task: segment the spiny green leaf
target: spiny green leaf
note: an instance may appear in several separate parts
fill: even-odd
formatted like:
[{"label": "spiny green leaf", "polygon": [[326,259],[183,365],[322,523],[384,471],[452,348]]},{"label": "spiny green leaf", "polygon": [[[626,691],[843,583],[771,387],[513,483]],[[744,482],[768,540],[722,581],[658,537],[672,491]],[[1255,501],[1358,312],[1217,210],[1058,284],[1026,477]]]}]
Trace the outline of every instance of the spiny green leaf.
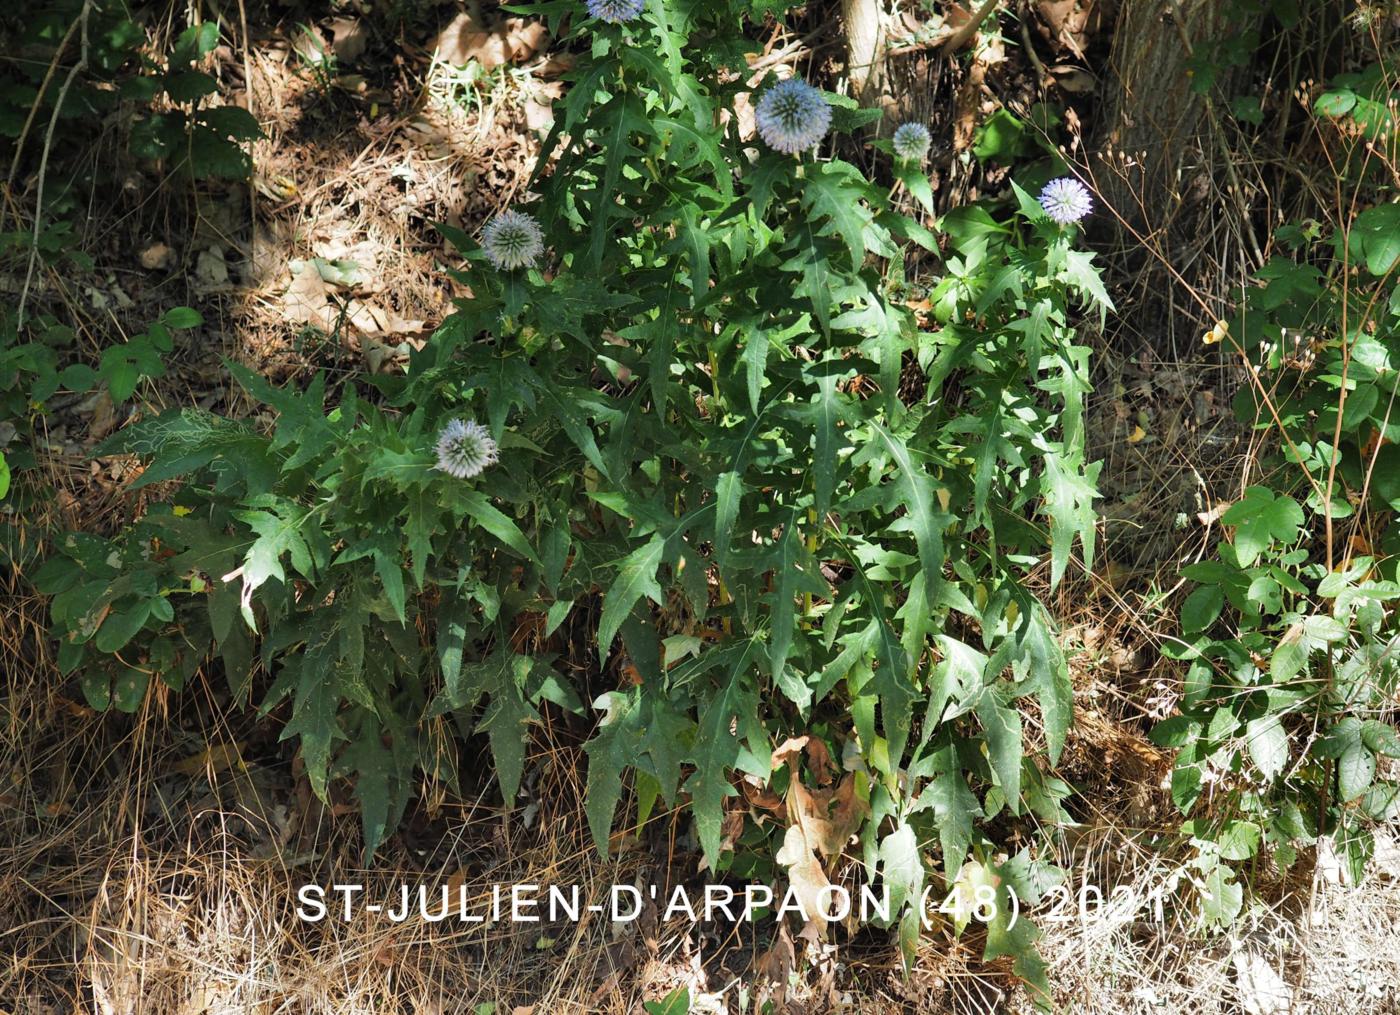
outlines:
[{"label": "spiny green leaf", "polygon": [[987,926],[987,937],[983,955],[984,962],[1005,956],[1013,957],[1013,972],[1026,986],[1038,1010],[1048,1013],[1053,1011],[1053,998],[1047,974],[1048,967],[1035,944],[1041,933],[1012,900],[1007,867],[1012,861],[994,868],[996,876],[988,879],[995,889],[995,911]]},{"label": "spiny green leaf", "polygon": [[725,799],[735,792],[729,781],[729,773],[738,760],[740,748],[739,736],[731,727],[742,730],[748,718],[757,714],[758,702],[746,669],[758,646],[757,639],[751,639],[744,647],[723,685],[701,709],[702,720],[696,740],[693,759],[696,769],[686,784],[691,796],[695,823],[703,854],[710,868],[717,869]]},{"label": "spiny green leaf", "polygon": [[805,554],[797,524],[798,512],[794,509],[775,545],[771,563],[773,574],[772,613],[772,634],[769,649],[771,672],[775,684],[783,688],[795,705],[804,712],[810,703],[811,692],[804,681],[783,679],[795,628],[798,593],[805,592],[821,595],[827,592],[825,584],[807,569],[813,564]]},{"label": "spiny green leaf", "polygon": [[328,802],[327,785],[332,743],[348,738],[338,719],[342,696],[330,675],[306,664],[304,657],[284,665],[297,667],[297,687],[292,716],[280,735],[281,741],[300,735],[301,751],[308,780],[319,799]]},{"label": "spiny green leaf", "polygon": [[817,379],[817,390],[813,398],[815,424],[813,474],[816,510],[819,518],[824,519],[831,502],[837,469],[838,453],[848,444],[844,431],[837,426],[842,421],[843,409],[837,396],[835,375],[828,373]]},{"label": "spiny green leaf", "polygon": [[1088,472],[1081,472],[1075,461],[1055,452],[1045,454],[1045,509],[1050,518],[1052,572],[1050,585],[1057,586],[1067,567],[1074,538],[1078,536],[1082,544],[1086,569],[1091,565],[1095,541],[1096,516],[1092,505],[1098,494],[1092,479],[1097,476],[1098,463]]},{"label": "spiny green leaf", "polygon": [[739,512],[740,502],[743,492],[743,484],[738,472],[730,470],[720,474],[715,483],[715,517],[713,545],[713,554],[716,564],[723,568],[727,562],[729,550],[732,542],[734,525]]},{"label": "spiny green leaf", "polygon": [[662,591],[655,577],[661,563],[665,546],[665,539],[658,534],[628,555],[620,565],[616,578],[604,598],[599,624],[598,639],[600,658],[606,659],[617,631],[628,614],[644,595],[659,605],[662,601]]},{"label": "spiny green leaf", "polygon": [[459,490],[454,497],[470,517],[495,537],[534,564],[540,565],[539,558],[514,521],[492,505],[482,493],[476,490]]},{"label": "spiny green leaf", "polygon": [[935,760],[938,773],[925,787],[917,799],[913,811],[931,810],[939,833],[945,878],[950,880],[961,867],[972,840],[974,818],[982,818],[982,811],[976,798],[970,791],[952,748],[945,748]]},{"label": "spiny green leaf", "polygon": [[869,184],[850,163],[831,161],[810,166],[801,190],[802,200],[809,219],[824,221],[820,234],[836,234],[846,246],[853,267],[859,267],[865,255],[865,230],[873,219],[873,214],[864,202]]},{"label": "spiny green leaf", "polygon": [[912,827],[902,822],[880,842],[879,855],[882,878],[890,892],[891,914],[899,914],[907,901],[918,907],[924,883],[923,863],[918,850],[917,838]]},{"label": "spiny green leaf", "polygon": [[530,670],[530,659],[516,657],[512,665],[497,668],[495,672],[502,677],[490,690],[491,698],[479,726],[488,733],[494,765],[506,806],[513,806],[523,773],[527,723],[538,718],[537,710],[526,700],[522,691],[522,672]]},{"label": "spiny green leaf", "polygon": [[593,703],[595,708],[604,710],[605,714],[595,734],[584,746],[588,758],[586,811],[594,842],[600,854],[606,857],[617,803],[621,794],[623,769],[635,763],[638,744],[640,705],[637,692],[609,691]]},{"label": "spiny green leaf", "polygon": [[922,735],[925,744],[941,723],[956,718],[972,709],[981,696],[988,659],[986,655],[950,636],[939,634],[934,638],[943,656],[932,668],[929,678],[929,698]]},{"label": "spiny green leaf", "polygon": [[996,773],[1012,814],[1019,814],[1021,765],[1023,755],[1021,721],[1017,710],[1001,705],[994,692],[982,696],[975,710],[983,726],[990,761]]},{"label": "spiny green leaf", "polygon": [[932,482],[920,466],[915,465],[904,440],[893,435],[878,424],[872,423],[872,429],[884,443],[896,465],[896,481],[901,491],[914,535],[926,590],[925,595],[929,602],[935,601],[944,561],[943,532],[946,517],[934,509],[935,502]]}]

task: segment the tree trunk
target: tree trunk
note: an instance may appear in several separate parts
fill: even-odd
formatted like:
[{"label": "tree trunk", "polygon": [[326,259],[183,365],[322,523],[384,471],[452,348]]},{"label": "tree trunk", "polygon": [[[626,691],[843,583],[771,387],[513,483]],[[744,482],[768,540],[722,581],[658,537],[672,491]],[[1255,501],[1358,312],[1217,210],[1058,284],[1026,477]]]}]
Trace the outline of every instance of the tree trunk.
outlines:
[{"label": "tree trunk", "polygon": [[881,93],[884,76],[884,52],[887,42],[884,19],[880,0],[841,0],[841,11],[847,39],[847,74],[850,84],[852,97],[863,105],[873,104]]},{"label": "tree trunk", "polygon": [[1192,213],[1203,207],[1204,188],[1189,170],[1211,160],[1200,158],[1214,143],[1205,97],[1193,91],[1188,65],[1193,49],[1228,30],[1230,0],[1125,0],[1114,32],[1109,63],[1110,78],[1098,147],[1106,159],[1094,167],[1101,195],[1132,229],[1145,233],[1190,229]]}]

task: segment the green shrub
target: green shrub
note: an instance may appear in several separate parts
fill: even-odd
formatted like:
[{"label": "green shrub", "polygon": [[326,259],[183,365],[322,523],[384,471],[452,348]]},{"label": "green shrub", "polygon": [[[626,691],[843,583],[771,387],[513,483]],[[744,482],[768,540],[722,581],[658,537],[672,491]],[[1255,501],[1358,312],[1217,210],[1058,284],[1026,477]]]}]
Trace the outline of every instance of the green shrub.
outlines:
[{"label": "green shrub", "polygon": [[[738,134],[749,3],[648,3],[644,16],[617,27],[581,18],[582,4],[553,0],[531,8],[558,28],[568,17],[580,52],[529,206],[548,248],[538,267],[496,268],[467,236],[445,229],[467,258],[467,297],[401,375],[345,387],[330,405],[320,377],[306,393],[283,390],[234,365],[235,378],[279,415],[271,431],[185,409],[130,426],[98,451],[138,453],[147,464],[135,487],[178,480],[171,497],[112,542],[77,534],[43,570],[67,672],[76,672],[92,705],[136,708],[152,673],[178,687],[213,649],[240,697],[257,665],[272,675],[261,709],[292,699],[284,737],[296,737],[316,792],[341,775],[354,779],[370,853],[399,820],[421,768],[440,777],[439,718],[486,733],[506,803],[521,784],[527,728],[544,702],[585,714],[584,689],[602,719],[587,745],[589,822],[604,851],[628,783],[638,822],[658,800],[686,802],[711,869],[754,874],[783,856],[784,830],[750,824],[737,841],[722,834],[742,775],[791,795],[801,764],[773,765],[775,744],[810,736],[809,779],[823,754],[843,759],[846,832],[860,835],[855,856],[911,903],[895,920],[912,950],[926,866],[969,888],[994,882],[989,819],[1059,821],[1068,789],[1029,758],[1022,727],[1032,700],[1053,764],[1072,718],[1070,678],[1047,615],[1026,582],[1047,558],[1051,585],[1069,569],[1075,538],[1092,555],[1096,467],[1085,464],[1083,414],[1090,352],[1076,341],[1076,301],[1102,315],[1110,305],[1090,257],[1018,187],[1013,209],[962,207],[926,230],[845,160],[783,155]],[[440,469],[432,444],[451,419],[479,419],[498,446],[499,462],[465,479]],[[1019,973],[1044,990],[1031,924],[1002,906],[988,928],[987,955],[1015,954]],[[545,648],[569,631],[597,631],[598,674],[581,688]],[[535,260],[528,224],[487,229],[496,263]],[[938,263],[921,328],[905,266],[910,255]],[[827,93],[838,150],[874,115]],[[1026,853],[998,867],[1000,901],[1012,883],[1033,899]],[[815,843],[803,842],[789,868],[811,862]]]},{"label": "green shrub", "polygon": [[[1218,519],[1227,530],[1211,558],[1185,568],[1182,575],[1195,584],[1181,608],[1182,638],[1168,653],[1188,663],[1179,714],[1158,725],[1154,737],[1179,749],[1172,781],[1172,798],[1192,818],[1185,827],[1198,849],[1204,917],[1226,925],[1240,912],[1244,896],[1228,863],[1250,860],[1266,846],[1284,867],[1292,863],[1298,848],[1331,837],[1352,881],[1359,881],[1373,850],[1373,825],[1400,815],[1400,788],[1392,759],[1400,756],[1394,707],[1400,678],[1394,657],[1400,540],[1396,400],[1400,363],[1400,303],[1393,277],[1400,260],[1400,208],[1362,180],[1385,177],[1385,152],[1372,148],[1371,170],[1353,183],[1364,209],[1343,215],[1328,236],[1316,221],[1286,226],[1277,235],[1293,252],[1274,256],[1259,272],[1231,326],[1214,331],[1244,361],[1249,379],[1235,400],[1236,416],[1255,428],[1266,453],[1242,494]],[[1341,120],[1361,106],[1349,87],[1374,76],[1351,75],[1318,98],[1317,113]],[[1367,138],[1372,120],[1358,118],[1356,128]],[[1369,159],[1358,156],[1346,163],[1363,169]],[[1356,135],[1343,121],[1341,138]]]}]

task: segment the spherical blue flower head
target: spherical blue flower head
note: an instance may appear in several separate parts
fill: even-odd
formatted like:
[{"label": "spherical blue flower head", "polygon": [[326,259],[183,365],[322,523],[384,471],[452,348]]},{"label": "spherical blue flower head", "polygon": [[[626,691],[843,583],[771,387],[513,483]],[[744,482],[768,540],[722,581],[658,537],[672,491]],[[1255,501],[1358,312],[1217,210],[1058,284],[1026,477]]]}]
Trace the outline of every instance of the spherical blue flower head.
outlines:
[{"label": "spherical blue flower head", "polygon": [[1089,191],[1077,179],[1066,177],[1053,180],[1044,187],[1038,198],[1040,204],[1050,218],[1061,225],[1073,224],[1092,212],[1093,204]]},{"label": "spherical blue flower head", "polygon": [[616,24],[632,20],[643,12],[646,0],[585,0],[585,6],[591,16],[603,21]]},{"label": "spherical blue flower head", "polygon": [[464,421],[453,418],[439,433],[436,444],[437,468],[459,480],[474,477],[498,461],[498,448],[487,429],[475,421]]},{"label": "spherical blue flower head", "polygon": [[544,249],[543,236],[540,226],[531,215],[511,210],[501,213],[490,221],[483,231],[482,238],[483,249],[489,261],[499,270],[512,270],[522,267],[533,266]]},{"label": "spherical blue flower head", "polygon": [[756,121],[759,133],[771,148],[787,154],[795,154],[812,148],[825,136],[830,127],[832,116],[831,108],[818,89],[795,77],[779,83],[768,90],[759,102],[756,111]]},{"label": "spherical blue flower head", "polygon": [[931,134],[925,125],[910,122],[900,125],[894,133],[892,143],[894,153],[901,160],[913,162],[922,162],[929,152],[931,145]]}]

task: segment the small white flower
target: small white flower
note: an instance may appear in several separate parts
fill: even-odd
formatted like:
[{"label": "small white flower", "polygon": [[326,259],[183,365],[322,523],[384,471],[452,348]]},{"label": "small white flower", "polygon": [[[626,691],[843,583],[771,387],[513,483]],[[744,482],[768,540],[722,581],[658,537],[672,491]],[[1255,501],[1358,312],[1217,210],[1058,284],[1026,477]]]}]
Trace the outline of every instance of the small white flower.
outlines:
[{"label": "small white flower", "polygon": [[642,12],[645,5],[644,0],[585,0],[585,5],[590,15],[600,20],[611,23],[620,23],[632,20]]},{"label": "small white flower", "polygon": [[498,448],[487,429],[477,422],[453,419],[440,430],[436,444],[437,468],[459,480],[474,477],[498,461]]},{"label": "small white flower", "polygon": [[832,116],[831,108],[818,89],[795,77],[779,83],[768,90],[758,103],[755,114],[758,131],[768,145],[779,152],[793,154],[811,149],[825,136],[830,127]]},{"label": "small white flower", "polygon": [[498,215],[487,224],[482,235],[482,247],[488,259],[499,270],[511,270],[534,265],[544,249],[543,234],[537,221],[530,214],[509,210]]},{"label": "small white flower", "polygon": [[1077,222],[1092,212],[1093,204],[1089,191],[1076,179],[1069,177],[1054,179],[1044,187],[1038,199],[1041,206],[1052,220],[1063,225]]},{"label": "small white flower", "polygon": [[900,125],[893,134],[892,144],[895,155],[902,160],[912,162],[922,162],[929,152],[931,145],[931,136],[929,130],[922,124],[909,122]]}]

